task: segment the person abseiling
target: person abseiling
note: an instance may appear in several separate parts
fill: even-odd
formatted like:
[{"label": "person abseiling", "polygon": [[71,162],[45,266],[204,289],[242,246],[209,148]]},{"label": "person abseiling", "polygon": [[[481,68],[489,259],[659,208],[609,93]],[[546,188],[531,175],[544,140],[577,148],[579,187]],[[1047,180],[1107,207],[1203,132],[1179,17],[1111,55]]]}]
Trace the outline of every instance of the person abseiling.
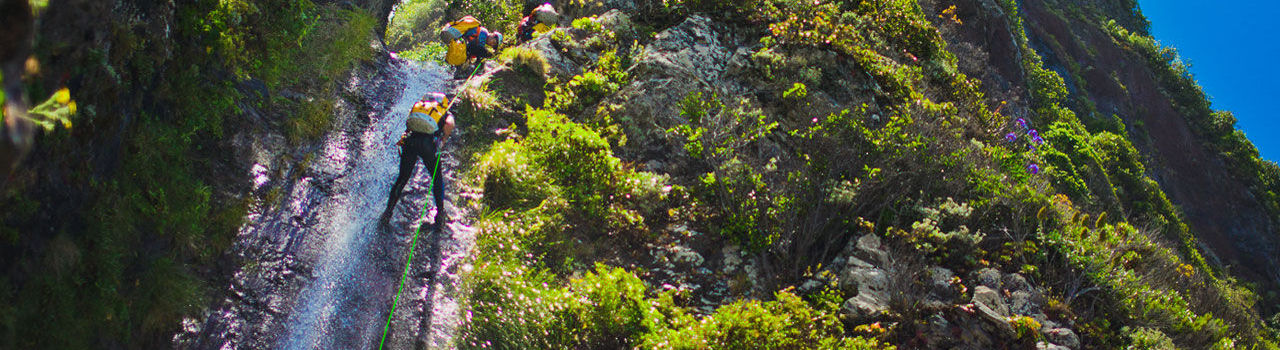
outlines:
[{"label": "person abseiling", "polygon": [[517,29],[517,39],[519,43],[526,42],[533,39],[534,34],[541,34],[552,30],[559,20],[559,15],[550,3],[544,3],[531,10],[521,21]]},{"label": "person abseiling", "polygon": [[389,199],[381,219],[384,224],[388,222],[395,206],[403,194],[403,190],[414,171],[418,160],[422,160],[430,176],[434,203],[437,211],[435,223],[437,229],[442,228],[447,219],[444,204],[444,184],[438,151],[443,147],[445,141],[450,135],[454,127],[453,115],[449,112],[450,98],[441,93],[427,93],[412,107],[409,118],[406,123],[406,131],[398,145],[402,146],[399,174],[391,190]]},{"label": "person abseiling", "polygon": [[502,43],[503,37],[500,32],[491,32],[472,16],[465,16],[457,21],[451,22],[442,27],[439,34],[440,39],[447,48],[445,62],[458,68],[458,72],[466,71],[461,68],[472,59],[485,59],[493,56]]}]

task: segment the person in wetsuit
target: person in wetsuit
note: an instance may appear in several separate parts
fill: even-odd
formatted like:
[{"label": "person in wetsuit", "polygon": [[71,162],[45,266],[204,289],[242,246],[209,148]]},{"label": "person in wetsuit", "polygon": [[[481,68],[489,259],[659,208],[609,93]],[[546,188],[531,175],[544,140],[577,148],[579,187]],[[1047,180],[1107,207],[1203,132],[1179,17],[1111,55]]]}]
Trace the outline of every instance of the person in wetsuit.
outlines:
[{"label": "person in wetsuit", "polygon": [[444,203],[444,180],[440,163],[440,150],[454,128],[453,116],[449,111],[450,99],[441,93],[429,93],[417,102],[411,110],[409,119],[406,124],[406,131],[398,145],[402,146],[399,174],[391,190],[389,199],[381,219],[382,224],[387,223],[396,204],[403,195],[403,190],[412,175],[419,160],[423,162],[430,175],[434,203],[437,211],[435,222],[436,229],[442,228],[447,219]]}]

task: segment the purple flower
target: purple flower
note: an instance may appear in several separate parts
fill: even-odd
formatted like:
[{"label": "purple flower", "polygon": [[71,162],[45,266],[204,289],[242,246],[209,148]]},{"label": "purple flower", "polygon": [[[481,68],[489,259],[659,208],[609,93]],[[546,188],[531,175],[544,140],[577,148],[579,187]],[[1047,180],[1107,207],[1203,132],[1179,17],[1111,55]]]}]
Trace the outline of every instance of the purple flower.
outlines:
[{"label": "purple flower", "polygon": [[1016,119],[1016,122],[1021,128],[1026,129],[1028,128],[1027,124],[1024,118],[1020,118]]},{"label": "purple flower", "polygon": [[1027,147],[1029,151],[1036,151],[1037,149],[1036,145],[1034,144],[1028,144],[1028,147]]},{"label": "purple flower", "polygon": [[1010,132],[1005,135],[1005,140],[1009,142],[1013,142],[1017,140],[1017,134],[1013,132]]},{"label": "purple flower", "polygon": [[1034,139],[1039,137],[1037,130],[1033,129],[1032,129],[1027,132],[1028,136]]},{"label": "purple flower", "polygon": [[1033,142],[1037,145],[1041,145],[1044,143],[1044,139],[1042,138],[1038,135],[1037,135],[1033,137],[1032,138],[1032,142]]},{"label": "purple flower", "polygon": [[1027,169],[1031,174],[1035,175],[1039,173],[1040,169],[1040,168],[1037,164],[1033,163],[1027,167]]}]

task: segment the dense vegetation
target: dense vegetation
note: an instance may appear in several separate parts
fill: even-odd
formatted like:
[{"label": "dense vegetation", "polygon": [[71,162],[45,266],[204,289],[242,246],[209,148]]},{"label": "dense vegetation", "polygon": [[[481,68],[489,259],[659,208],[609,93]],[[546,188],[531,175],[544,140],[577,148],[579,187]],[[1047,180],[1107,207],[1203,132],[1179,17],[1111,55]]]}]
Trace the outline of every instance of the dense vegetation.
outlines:
[{"label": "dense vegetation", "polygon": [[[840,308],[851,292],[834,287],[800,288],[821,276],[842,247],[865,233],[884,238],[909,270],[943,266],[965,276],[984,267],[1020,273],[1047,290],[1050,317],[1071,322],[1088,348],[1276,348],[1275,293],[1258,295],[1266,286],[1244,284],[1206,257],[1195,233],[1150,173],[1131,121],[1099,113],[1078,63],[1047,64],[1036,47],[1061,48],[1061,42],[1032,43],[1017,1],[999,0],[1025,73],[1008,93],[998,93],[961,67],[981,60],[949,46],[948,35],[964,29],[955,6],[937,1],[641,0],[629,18],[604,20],[600,3],[570,0],[560,4],[564,26],[540,38],[582,71],[556,77],[544,52],[529,45],[507,48],[496,60],[498,71],[466,86],[458,113],[471,163],[463,185],[483,190],[476,226],[481,230],[464,287],[467,315],[456,344],[463,348],[813,348],[882,349],[915,342],[930,314],[943,308],[919,303],[924,292],[908,286],[895,291],[892,309],[871,323],[844,317]],[[197,0],[172,6],[172,37],[141,29],[149,18],[121,15],[96,32],[113,45],[95,46],[64,19],[81,13],[42,4],[35,55],[44,72],[26,81],[31,101],[62,101],[54,92],[68,84],[80,110],[73,127],[41,134],[38,148],[0,196],[0,263],[0,348],[163,348],[182,320],[207,305],[234,262],[224,257],[248,208],[273,200],[244,195],[242,169],[227,170],[228,130],[263,127],[289,140],[280,157],[301,161],[330,127],[347,75],[372,55],[377,13],[309,0]],[[1227,112],[1214,111],[1176,54],[1153,41],[1135,1],[1052,2],[1059,18],[1100,27],[1123,48],[1140,56],[1197,135],[1279,220],[1280,167],[1261,159]],[[693,16],[710,18],[728,46],[746,51],[735,77],[754,93],[730,94],[707,85],[674,101],[669,119],[634,114],[625,94],[655,74],[640,64],[658,33]],[[399,5],[384,34],[388,49],[407,59],[437,61],[443,50],[433,37],[442,23],[468,13],[511,37],[525,3],[517,0],[477,1],[409,0]],[[653,249],[686,245],[703,251],[667,260],[699,261],[729,247],[751,267],[690,282],[655,259]],[[1043,338],[1034,319],[1009,318],[1021,346]],[[725,282],[730,294],[717,299],[685,287],[714,279]],[[965,301],[974,282],[956,279]]]},{"label": "dense vegetation", "polygon": [[[887,331],[865,332],[872,325],[842,324],[846,331],[824,331],[824,323],[736,321],[778,318],[823,320],[838,312],[839,291],[801,296],[802,305],[788,288],[832,256],[823,254],[866,227],[909,248],[904,253],[925,255],[925,262],[963,271],[987,267],[1020,272],[1045,285],[1063,317],[1074,320],[1088,347],[1274,348],[1275,331],[1265,325],[1255,307],[1259,296],[1204,260],[1194,235],[1148,172],[1120,121],[1086,113],[1087,98],[1072,94],[1061,75],[1046,67],[1028,41],[1014,2],[1002,2],[1023,54],[1027,114],[991,107],[1020,102],[992,100],[981,93],[981,81],[964,76],[935,26],[960,20],[932,20],[915,1],[812,2],[763,0],[739,2],[673,1],[655,12],[635,16],[634,28],[602,27],[591,18],[565,20],[573,25],[548,34],[562,52],[586,48],[601,54],[570,80],[547,79],[543,101],[512,100],[502,90],[514,77],[484,82],[468,92],[487,100],[529,103],[528,109],[485,102],[472,111],[478,125],[506,112],[519,121],[477,158],[474,185],[485,191],[470,306],[474,314],[464,331],[463,347],[552,348],[576,345],[696,348],[725,346],[722,332],[780,335],[754,343],[786,348],[797,341],[834,347],[872,346],[874,339],[900,345],[916,335],[921,305],[895,311]],[[614,153],[651,136],[610,97],[631,82],[635,56],[652,36],[642,28],[666,26],[688,14],[702,14],[724,23],[738,23],[759,39],[751,58],[771,101],[724,99],[710,91],[690,94],[678,105],[685,124],[674,125],[660,136],[690,170],[661,174],[633,170],[639,160]],[[774,301],[732,303],[701,314],[680,290],[646,290],[630,276],[655,276],[650,267],[636,266],[628,250],[670,240],[672,224],[687,225],[690,234],[739,245],[773,268],[755,282],[771,292],[741,296]],[[839,66],[814,64],[828,52],[851,60],[881,87],[874,104],[814,116],[815,92],[829,90]],[[1119,38],[1144,38],[1145,22],[1131,3],[1121,21],[1139,29],[1130,31],[1110,22]],[[536,58],[512,50],[506,66],[545,80]],[[652,339],[697,339],[688,344],[655,343]],[[629,264],[637,270],[601,267],[598,262]],[[708,327],[671,327],[691,318]],[[1267,166],[1252,153],[1243,158],[1261,165],[1241,171]],[[1168,57],[1151,64],[1169,66]]]},{"label": "dense vegetation", "polygon": [[[81,105],[75,128],[41,134],[37,151],[5,190],[0,238],[7,271],[0,278],[0,348],[159,348],[168,343],[184,317],[199,311],[222,286],[222,261],[251,202],[228,186],[225,170],[231,150],[224,140],[232,129],[251,127],[279,130],[292,144],[309,144],[329,129],[339,85],[357,61],[372,58],[370,42],[375,20],[362,10],[302,1],[275,1],[193,1],[177,6],[173,18],[155,17],[141,20],[172,21],[173,39],[129,27],[140,25],[112,16],[114,12],[85,13],[73,6],[44,8],[34,50],[47,76],[28,82],[33,101],[59,87],[56,74],[72,75],[72,94]],[[97,18],[106,25],[92,28],[106,33],[113,46],[105,48],[66,32],[92,24],[85,18]],[[269,114],[270,125],[254,125],[245,113]]]}]

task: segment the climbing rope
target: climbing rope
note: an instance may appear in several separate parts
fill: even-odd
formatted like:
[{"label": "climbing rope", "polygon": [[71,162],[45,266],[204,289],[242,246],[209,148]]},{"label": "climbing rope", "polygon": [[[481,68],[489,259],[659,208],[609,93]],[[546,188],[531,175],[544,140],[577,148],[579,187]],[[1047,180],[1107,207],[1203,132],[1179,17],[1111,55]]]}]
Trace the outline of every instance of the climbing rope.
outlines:
[{"label": "climbing rope", "polygon": [[[384,327],[384,333],[380,341],[379,350],[383,349],[387,337],[389,333],[389,327],[394,315],[395,310],[398,305],[398,301],[400,296],[403,291],[408,274],[416,249],[416,242],[422,228],[420,224],[412,237],[410,245],[410,253],[401,277],[398,290],[393,300],[393,304],[386,323]],[[437,147],[437,162],[434,173],[428,183],[428,188],[432,187],[438,176],[442,176],[443,171],[440,167],[441,158],[440,149]],[[465,86],[474,75],[476,74],[483,63],[483,59],[477,61],[476,66],[463,82],[461,86]],[[454,106],[456,101],[451,101],[443,114],[448,115],[450,109]],[[428,211],[427,203],[423,205],[421,216],[424,216]],[[436,210],[438,211],[446,210],[442,207]]]}]

